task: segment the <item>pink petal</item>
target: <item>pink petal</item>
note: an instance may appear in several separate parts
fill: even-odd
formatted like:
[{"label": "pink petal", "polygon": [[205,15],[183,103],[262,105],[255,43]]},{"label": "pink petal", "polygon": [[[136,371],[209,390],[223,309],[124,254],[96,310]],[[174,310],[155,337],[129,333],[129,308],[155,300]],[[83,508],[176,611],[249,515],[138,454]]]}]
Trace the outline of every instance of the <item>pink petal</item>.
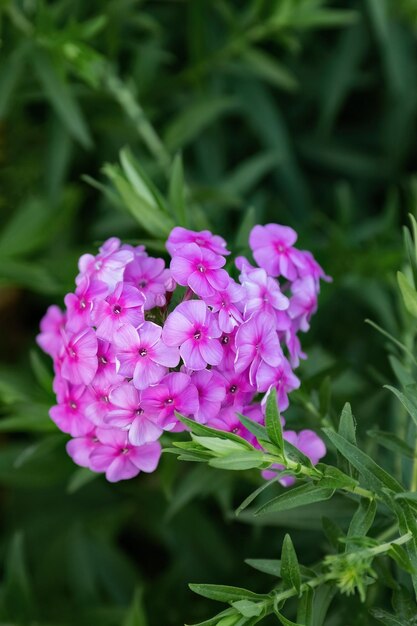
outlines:
[{"label": "pink petal", "polygon": [[199,343],[200,347],[200,353],[207,363],[214,366],[219,365],[222,360],[223,356],[223,350],[220,343],[217,339],[208,339]]},{"label": "pink petal", "polygon": [[133,463],[141,470],[148,473],[153,472],[158,465],[161,454],[161,448],[160,444],[156,442],[148,443],[139,447],[132,448],[130,455]]},{"label": "pink petal", "polygon": [[198,342],[194,338],[190,338],[181,345],[180,350],[180,355],[183,360],[185,365],[189,368],[193,370],[201,370],[206,367],[207,363],[202,356],[200,350],[200,346]]},{"label": "pink petal", "polygon": [[129,440],[132,445],[136,446],[140,446],[146,443],[156,441],[162,434],[162,429],[156,424],[142,415],[137,417],[133,422],[129,430]]}]

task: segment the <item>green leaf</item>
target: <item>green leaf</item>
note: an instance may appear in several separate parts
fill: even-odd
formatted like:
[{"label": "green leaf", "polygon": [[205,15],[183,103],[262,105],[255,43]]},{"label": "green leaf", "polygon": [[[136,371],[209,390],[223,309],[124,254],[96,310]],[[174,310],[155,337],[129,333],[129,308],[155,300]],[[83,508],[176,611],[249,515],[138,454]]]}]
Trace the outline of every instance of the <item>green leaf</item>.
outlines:
[{"label": "green leaf", "polygon": [[294,588],[300,596],[301,580],[301,575],[297,556],[290,535],[286,533],[283,543],[281,557],[281,576],[285,584],[290,588]]},{"label": "green leaf", "polygon": [[124,173],[127,179],[138,196],[142,197],[150,206],[161,211],[161,212],[168,214],[168,209],[165,201],[158,190],[133,155],[131,151],[128,147],[124,147],[120,152],[120,162]]},{"label": "green leaf", "polygon": [[32,369],[40,386],[49,394],[52,394],[52,386],[53,378],[52,373],[50,368],[46,366],[43,359],[37,350],[32,349],[29,354]]},{"label": "green leaf", "polygon": [[276,445],[279,451],[283,452],[284,450],[282,427],[277,401],[276,389],[272,388],[267,397],[266,406],[265,421],[266,431],[271,442]]},{"label": "green leaf", "polygon": [[20,531],[14,534],[8,548],[4,565],[4,579],[1,597],[3,608],[8,622],[19,624],[26,624],[30,622],[33,616],[34,604],[34,598],[28,573],[26,564],[23,535]]},{"label": "green leaf", "polygon": [[235,512],[236,517],[259,496],[258,495],[268,488],[273,484],[280,480],[283,475],[287,475],[290,473],[285,470],[282,472],[278,472],[276,476],[269,480],[264,481],[263,484],[250,494],[239,506]]},{"label": "green leaf", "polygon": [[256,516],[274,512],[283,511],[299,507],[305,505],[330,499],[334,493],[334,489],[326,488],[322,488],[311,483],[307,483],[288,490],[284,493],[274,498],[257,509],[255,513]]},{"label": "green leaf", "polygon": [[225,456],[210,459],[208,464],[212,467],[228,470],[244,470],[258,468],[264,465],[263,455],[260,451],[254,450],[246,453],[245,451],[232,453]]},{"label": "green leaf", "polygon": [[261,572],[277,577],[281,577],[281,560],[275,559],[245,559],[245,563],[251,567]]},{"label": "green leaf", "polygon": [[232,602],[232,606],[236,609],[245,617],[252,617],[259,616],[262,611],[262,606],[252,601],[248,600],[237,600],[239,601]]},{"label": "green leaf", "polygon": [[[348,541],[350,537],[361,537],[366,536],[373,523],[376,512],[376,500],[369,500],[362,498],[359,503],[359,505],[350,523],[347,536]],[[350,551],[349,542],[346,546],[346,552]],[[352,545],[352,551],[354,548]]]},{"label": "green leaf", "polygon": [[165,239],[175,224],[170,217],[158,209],[153,200],[152,205],[145,196],[139,194],[138,190],[133,187],[131,183],[127,181],[117,167],[107,165],[103,168],[105,173],[114,185],[119,193],[126,207],[142,228],[157,238]]},{"label": "green leaf", "polygon": [[189,584],[189,588],[195,593],[209,599],[225,602],[230,602],[243,599],[252,600],[264,600],[269,597],[266,595],[258,594],[246,589],[238,587],[212,584]]},{"label": "green leaf", "polygon": [[406,626],[402,618],[388,612],[382,609],[377,608],[370,610],[372,616],[386,626]]},{"label": "green leaf", "polygon": [[329,428],[322,429],[327,436],[340,453],[358,470],[369,487],[377,492],[381,493],[386,488],[398,493],[403,490],[402,486],[389,474],[367,455],[354,445],[344,438]]},{"label": "green leaf", "polygon": [[367,435],[374,439],[383,447],[394,452],[402,457],[404,456],[408,458],[414,458],[414,451],[412,447],[407,444],[395,434],[390,432],[377,430],[367,430]]},{"label": "green leaf", "polygon": [[406,276],[401,272],[397,272],[397,278],[400,289],[403,299],[405,307],[412,316],[417,318],[417,293],[414,287],[410,285],[410,284]]},{"label": "green leaf", "polygon": [[288,69],[284,66],[273,56],[260,49],[247,47],[244,51],[242,56],[248,67],[256,74],[260,77],[266,80],[276,87],[284,89],[288,91],[295,91],[298,86],[297,81]]},{"label": "green leaf", "polygon": [[185,200],[185,187],[183,165],[182,158],[179,153],[174,159],[171,171],[171,174],[169,184],[169,201],[177,220],[178,225],[185,227],[188,225]]},{"label": "green leaf", "polygon": [[249,442],[235,434],[224,431],[217,430],[204,425],[183,416],[177,412],[175,412],[176,417],[196,435],[215,437],[236,442],[240,444],[245,448],[249,450],[253,450],[254,448]]},{"label": "green leaf", "polygon": [[135,591],[131,605],[128,610],[125,620],[123,622],[123,626],[147,626],[148,622],[145,613],[142,600],[143,593],[142,589],[139,588]]},{"label": "green leaf", "polygon": [[304,625],[297,622],[294,622],[285,617],[277,608],[276,609],[275,607],[274,612],[278,618],[282,626],[304,626]]},{"label": "green leaf", "polygon": [[43,88],[47,97],[58,116],[66,127],[71,135],[85,148],[92,148],[93,142],[89,130],[83,115],[82,111],[67,84],[62,74],[60,74],[50,58],[42,50],[38,49],[32,53],[32,61]]},{"label": "green leaf", "polygon": [[387,554],[405,571],[416,576],[417,572],[415,568],[414,568],[406,551],[401,545],[392,544],[389,549]]},{"label": "green leaf", "polygon": [[397,389],[389,385],[384,385],[384,387],[392,392],[400,401],[417,426],[417,406],[411,397],[409,393],[403,393]]},{"label": "green leaf", "polygon": [[298,604],[297,613],[297,621],[305,626],[311,626],[312,624],[314,614],[313,610],[314,590],[309,587],[303,594]]},{"label": "green leaf", "polygon": [[175,150],[187,144],[206,128],[212,124],[218,119],[236,108],[236,100],[228,97],[207,97],[204,99],[193,103],[184,109],[170,125],[165,136],[167,146],[169,150]]},{"label": "green leaf", "polygon": [[237,415],[240,421],[245,427],[250,432],[255,435],[258,440],[260,439],[267,440],[268,438],[267,432],[264,426],[252,420],[237,412]]},{"label": "green leaf", "polygon": [[340,419],[338,431],[339,435],[351,443],[351,444],[356,445],[356,423],[352,413],[351,406],[349,403],[346,403],[343,408]]}]

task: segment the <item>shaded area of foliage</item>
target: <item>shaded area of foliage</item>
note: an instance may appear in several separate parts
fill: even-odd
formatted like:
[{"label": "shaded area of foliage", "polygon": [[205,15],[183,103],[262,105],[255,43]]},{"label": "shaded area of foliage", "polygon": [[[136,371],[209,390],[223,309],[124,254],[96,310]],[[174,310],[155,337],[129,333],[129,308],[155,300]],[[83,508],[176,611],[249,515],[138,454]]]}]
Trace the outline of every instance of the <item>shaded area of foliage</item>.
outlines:
[{"label": "shaded area of foliage", "polygon": [[[347,3],[310,0],[193,1],[40,2],[9,0],[1,3],[0,121],[0,312],[3,354],[0,370],[0,552],[1,558],[0,619],[5,622],[51,624],[172,625],[204,618],[211,610],[210,602],[189,593],[187,583],[200,580],[237,585],[263,592],[268,580],[241,566],[245,558],[278,558],[285,533],[290,531],[301,563],[313,563],[329,550],[321,531],[323,514],[330,519],[327,536],[336,523],[346,531],[355,506],[348,498],[314,504],[303,514],[289,510],[265,519],[233,515],[236,506],[260,481],[256,471],[233,477],[222,470],[176,463],[168,454],[157,474],[112,487],[73,467],[64,453],[64,441],[46,415],[51,402],[49,364],[32,351],[38,320],[49,303],[60,300],[73,283],[78,255],[109,235],[147,242],[153,252],[163,252],[163,236],[171,222],[212,229],[233,241],[242,253],[252,224],[270,221],[292,224],[300,233],[300,242],[313,251],[335,282],[323,290],[320,307],[306,345],[309,359],[301,368],[302,389],[295,394],[287,419],[297,427],[335,426],[344,401],[349,400],[358,419],[358,437],[371,457],[382,455],[384,467],[396,475],[410,466],[376,444],[384,437],[365,438],[367,429],[387,431],[405,427],[405,417],[381,385],[394,382],[381,337],[363,321],[369,317],[413,350],[414,331],[395,294],[393,274],[402,265],[401,226],[408,211],[414,212],[417,189],[415,180],[416,56],[417,17],[413,1],[360,0]],[[388,614],[393,610],[386,594],[373,598],[372,586],[364,606],[356,596],[339,600],[330,623],[346,626],[354,614],[358,624],[378,624],[368,608],[378,606]],[[126,187],[126,161],[119,163],[119,151],[127,144],[140,166],[140,189]],[[158,222],[151,180],[160,190],[168,211]],[[397,611],[405,616],[407,599],[396,593]],[[390,451],[396,442],[387,435],[384,442]],[[392,362],[396,373],[403,373],[398,358]]]}]

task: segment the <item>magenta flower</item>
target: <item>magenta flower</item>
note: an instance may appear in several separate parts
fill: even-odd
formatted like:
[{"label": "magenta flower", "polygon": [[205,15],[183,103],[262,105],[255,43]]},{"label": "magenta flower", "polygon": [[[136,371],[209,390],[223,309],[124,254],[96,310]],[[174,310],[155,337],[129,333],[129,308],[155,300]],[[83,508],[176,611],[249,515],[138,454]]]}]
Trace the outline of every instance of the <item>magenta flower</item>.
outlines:
[{"label": "magenta flower", "polygon": [[96,435],[102,445],[94,447],[89,458],[90,466],[93,471],[105,472],[108,482],[114,482],[135,477],[140,471],[149,472],[153,472],[157,467],[161,454],[161,445],[157,442],[148,443],[141,446],[134,446],[129,443],[127,433],[116,429],[96,429]]},{"label": "magenta flower", "polygon": [[118,373],[125,377],[133,378],[133,383],[137,389],[144,389],[159,382],[166,372],[168,367],[177,367],[180,357],[178,349],[166,345],[161,339],[161,327],[151,322],[144,322],[141,327],[137,330],[130,325],[124,325],[114,334],[114,342],[117,359],[119,363]]},{"label": "magenta flower", "polygon": [[97,302],[93,310],[92,317],[94,323],[97,328],[97,337],[106,341],[112,341],[115,332],[124,324],[130,324],[135,327],[139,326],[144,320],[144,307],[145,297],[140,291],[131,285],[121,282],[116,285],[114,292],[105,300]]},{"label": "magenta flower", "polygon": [[222,370],[220,374],[224,377],[226,391],[223,403],[224,406],[234,406],[236,410],[241,409],[244,405],[249,403],[254,395],[255,391],[253,387],[249,382],[246,373],[238,373],[232,369],[233,370]]},{"label": "magenta flower", "polygon": [[270,276],[277,276],[281,275],[290,280],[297,278],[297,268],[304,263],[293,246],[297,239],[297,234],[292,228],[275,224],[268,224],[264,226],[257,225],[253,228],[250,234],[249,243],[256,261],[259,266],[266,270]]},{"label": "magenta flower", "polygon": [[289,299],[282,293],[276,280],[268,276],[265,270],[261,269],[257,269],[245,275],[241,281],[245,289],[246,295],[246,302],[244,312],[246,319],[255,313],[262,313],[275,317],[277,312],[285,311],[289,306]]},{"label": "magenta flower", "polygon": [[332,282],[332,278],[330,276],[326,275],[323,269],[315,259],[312,253],[308,251],[298,251],[299,256],[301,260],[301,263],[298,269],[299,276],[302,278],[307,276],[311,276],[314,280],[316,285],[317,293],[320,289],[320,280],[324,280],[326,282]]},{"label": "magenta flower", "polygon": [[224,332],[219,339],[222,346],[223,352],[223,357],[221,363],[221,369],[224,370],[234,369],[234,364],[236,356],[236,352],[235,339],[237,329],[235,328],[233,332],[229,334]]},{"label": "magenta flower", "polygon": [[[288,397],[288,393],[295,389],[298,389],[300,385],[300,380],[295,376],[287,359],[282,355],[279,366],[273,368],[265,362],[261,363],[257,371],[256,380],[258,391],[269,391],[271,387],[275,387],[277,391],[277,400],[280,411],[286,410],[289,404]],[[266,402],[267,394],[263,398],[262,403]]]},{"label": "magenta flower", "polygon": [[191,380],[197,389],[199,406],[198,410],[195,414],[195,418],[197,422],[205,423],[210,419],[216,417],[220,410],[221,404],[225,396],[225,381],[223,377],[215,371],[205,369],[191,374]]},{"label": "magenta flower", "polygon": [[144,256],[140,256],[126,267],[124,275],[124,280],[128,283],[133,285],[141,291],[145,297],[144,310],[150,310],[156,306],[161,307],[165,305],[166,301],[165,295],[167,291],[171,291],[175,288],[175,284],[171,276],[170,270],[165,268],[165,263],[163,259]]},{"label": "magenta flower", "polygon": [[66,320],[66,314],[62,312],[58,306],[53,305],[48,308],[46,313],[40,323],[40,327],[41,333],[37,335],[36,340],[41,349],[54,359],[57,357],[63,346],[63,339],[62,332],[65,328]]},{"label": "magenta flower", "polygon": [[206,302],[210,307],[213,312],[218,313],[218,323],[221,330],[225,333],[231,333],[233,329],[243,322],[243,319],[241,314],[242,306],[240,306],[244,295],[244,291],[241,286],[236,283],[231,279],[226,290],[217,292],[212,296],[206,299]]},{"label": "magenta flower", "polygon": [[314,279],[310,276],[308,276],[293,283],[291,287],[292,295],[290,299],[290,305],[288,311],[290,318],[297,323],[297,329],[300,329],[304,332],[308,332],[310,325],[309,323],[312,316],[317,310],[317,297]]},{"label": "magenta flower", "polygon": [[198,393],[196,388],[187,374],[180,372],[174,372],[165,376],[159,384],[143,391],[142,396],[142,405],[147,415],[158,418],[158,424],[165,430],[183,430],[184,428],[175,416],[174,412],[178,412],[187,417],[196,414],[199,408],[198,401]]},{"label": "magenta flower", "polygon": [[49,412],[50,417],[56,424],[60,430],[74,437],[83,436],[90,432],[94,426],[85,416],[86,409],[89,403],[89,399],[86,393],[86,387],[82,385],[73,386],[62,380],[57,385],[58,404],[52,407]]},{"label": "magenta flower", "polygon": [[93,279],[91,281],[87,276],[83,276],[80,280],[75,292],[75,294],[70,293],[65,296],[64,301],[67,308],[67,313],[68,319],[66,327],[74,332],[91,325],[91,313],[95,301],[104,299],[108,293],[108,286],[101,281]]},{"label": "magenta flower", "polygon": [[215,295],[216,291],[221,291],[227,289],[230,279],[228,274],[225,270],[221,269],[225,263],[224,257],[204,248],[200,248],[194,242],[183,246],[177,251],[171,261],[170,267],[173,278],[178,284],[190,287],[194,293],[204,299],[209,297]]},{"label": "magenta flower", "polygon": [[92,426],[92,430],[83,436],[79,436],[70,440],[66,445],[66,449],[68,454],[76,464],[82,467],[90,468],[90,456],[93,450],[101,446],[100,442],[96,435],[96,429]]},{"label": "magenta flower", "polygon": [[213,234],[208,230],[197,232],[180,227],[175,227],[171,232],[166,243],[166,247],[170,255],[174,256],[184,245],[193,243],[200,247],[219,255],[228,255],[231,253],[227,250],[225,240],[221,237]]},{"label": "magenta flower", "polygon": [[112,408],[108,414],[106,420],[107,423],[114,427],[118,427],[124,430],[128,430],[128,435],[129,441],[133,446],[138,446],[155,441],[159,438],[162,433],[162,429],[156,422],[147,415],[142,405],[140,392],[131,384],[125,383],[112,390],[110,397]]},{"label": "magenta flower", "polygon": [[94,383],[98,385],[116,385],[122,383],[124,378],[116,373],[116,359],[113,345],[111,343],[103,341],[99,339],[98,341],[97,356],[97,370],[94,379]]},{"label": "magenta flower", "polygon": [[95,378],[88,388],[86,393],[88,404],[85,410],[86,417],[96,426],[105,427],[106,418],[112,407],[109,397],[114,381],[102,379],[99,383]]},{"label": "magenta flower", "polygon": [[238,329],[236,335],[236,344],[237,350],[235,362],[235,370],[239,373],[243,372],[249,368],[249,380],[251,385],[255,385],[256,372],[262,363],[268,364],[270,367],[275,368],[279,365],[283,357],[277,334],[269,316],[261,315],[255,315],[241,325]]},{"label": "magenta flower", "polygon": [[120,249],[120,240],[114,237],[107,240],[100,248],[97,256],[86,254],[82,256],[79,261],[79,269],[80,273],[75,280],[78,285],[83,276],[100,280],[107,284],[111,289],[115,287],[118,282],[122,281],[124,270],[126,265],[133,260],[134,256],[133,252],[128,249]]},{"label": "magenta flower", "polygon": [[167,346],[175,346],[180,348],[180,354],[187,368],[194,370],[203,370],[208,364],[217,365],[221,362],[223,354],[222,348],[218,338],[222,335],[214,315],[209,310],[204,302],[195,300],[180,303],[166,320],[162,333],[163,340]]},{"label": "magenta flower", "polygon": [[90,384],[93,379],[98,367],[97,356],[97,349],[98,345],[96,335],[91,328],[87,328],[75,334],[69,335],[65,333],[64,340],[64,351],[61,360],[61,373],[64,378],[74,385],[78,385],[82,384],[86,385]]}]

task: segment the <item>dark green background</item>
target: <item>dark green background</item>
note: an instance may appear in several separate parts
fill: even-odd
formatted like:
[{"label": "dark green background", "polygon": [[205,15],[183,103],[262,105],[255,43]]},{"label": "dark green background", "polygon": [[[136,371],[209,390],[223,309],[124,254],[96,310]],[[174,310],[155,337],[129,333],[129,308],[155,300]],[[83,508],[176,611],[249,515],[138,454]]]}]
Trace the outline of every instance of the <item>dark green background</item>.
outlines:
[{"label": "dark green background", "polygon": [[[77,258],[109,236],[148,241],[151,253],[160,254],[163,241],[138,227],[101,171],[104,164],[118,162],[120,149],[128,144],[151,181],[167,195],[173,156],[183,153],[190,227],[209,227],[226,238],[234,250],[244,252],[250,226],[271,221],[293,225],[299,233],[300,246],[312,250],[335,282],[323,286],[319,311],[304,342],[310,359],[299,370],[304,384],[287,415],[290,426],[319,428],[322,419],[333,419],[346,400],[351,400],[362,438],[369,427],[389,428],[396,416],[382,383],[392,381],[383,338],[363,322],[368,316],[398,337],[404,326],[394,287],[394,271],[402,265],[401,226],[416,208],[417,6],[415,0],[367,0],[336,2],[305,0],[75,1],[3,0],[0,4],[0,314],[2,349],[0,386],[0,624],[170,626],[197,621],[216,612],[213,604],[188,592],[187,582],[229,583],[267,591],[273,581],[242,564],[247,557],[278,558],[284,532],[291,530],[301,562],[309,564],[329,549],[320,528],[323,508],[277,516],[261,527],[248,517],[236,522],[232,510],[261,479],[254,473],[232,475],[164,458],[156,474],[111,486],[101,478],[76,487],[87,475],[77,472],[64,453],[65,439],[48,420],[50,363],[36,349],[34,339],[43,310],[73,288]],[[372,587],[364,607],[354,598],[337,598],[328,625],[376,624],[368,613],[368,606],[390,606]],[[342,526],[351,512],[345,501],[334,499],[324,513]]]}]

